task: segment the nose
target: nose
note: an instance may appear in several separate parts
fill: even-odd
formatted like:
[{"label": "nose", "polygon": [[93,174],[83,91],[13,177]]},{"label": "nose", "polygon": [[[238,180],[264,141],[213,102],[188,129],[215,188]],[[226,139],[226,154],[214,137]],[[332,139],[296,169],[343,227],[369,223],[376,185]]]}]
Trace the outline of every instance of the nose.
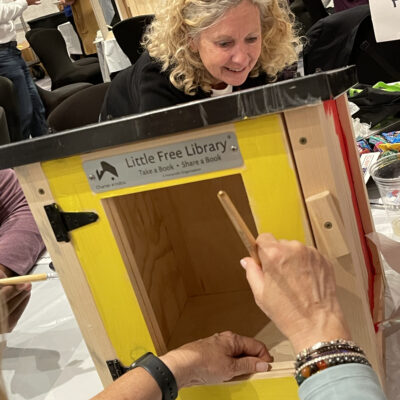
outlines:
[{"label": "nose", "polygon": [[231,58],[233,63],[238,64],[236,65],[244,66],[248,64],[250,60],[249,52],[247,46],[244,44],[239,45],[239,43],[233,50],[232,58]]}]

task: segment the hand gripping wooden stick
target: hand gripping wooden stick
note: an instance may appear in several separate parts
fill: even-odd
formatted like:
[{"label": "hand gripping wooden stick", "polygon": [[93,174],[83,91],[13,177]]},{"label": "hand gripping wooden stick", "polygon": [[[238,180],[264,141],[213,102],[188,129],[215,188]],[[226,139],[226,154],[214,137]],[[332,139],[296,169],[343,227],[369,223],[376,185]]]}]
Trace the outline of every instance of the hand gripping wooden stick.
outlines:
[{"label": "hand gripping wooden stick", "polygon": [[226,192],[221,190],[217,195],[221,203],[232,223],[237,232],[252,258],[260,265],[261,265],[257,252],[256,241],[254,237],[246,224],[234,205]]}]

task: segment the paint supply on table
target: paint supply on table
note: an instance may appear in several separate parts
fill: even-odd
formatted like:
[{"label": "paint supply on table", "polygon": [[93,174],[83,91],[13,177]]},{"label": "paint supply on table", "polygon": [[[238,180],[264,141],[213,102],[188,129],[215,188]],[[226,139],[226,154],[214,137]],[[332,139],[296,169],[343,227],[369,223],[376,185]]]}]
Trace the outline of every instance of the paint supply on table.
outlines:
[{"label": "paint supply on table", "polygon": [[19,276],[12,277],[8,278],[0,279],[0,285],[14,285],[26,283],[31,282],[42,281],[50,279],[58,279],[58,274],[55,272],[48,272],[50,273],[35,274]]},{"label": "paint supply on table", "polygon": [[378,161],[371,165],[370,169],[370,173],[377,186],[389,220],[395,234],[400,237],[400,153],[399,153],[381,157]]}]

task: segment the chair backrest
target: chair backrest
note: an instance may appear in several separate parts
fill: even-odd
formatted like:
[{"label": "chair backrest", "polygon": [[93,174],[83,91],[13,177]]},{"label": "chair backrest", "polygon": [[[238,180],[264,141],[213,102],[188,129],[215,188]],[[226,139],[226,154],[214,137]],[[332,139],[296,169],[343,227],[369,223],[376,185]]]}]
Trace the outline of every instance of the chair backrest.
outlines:
[{"label": "chair backrest", "polygon": [[[9,141],[11,140],[12,142],[22,140],[23,138],[20,127],[19,111],[19,107],[17,99],[17,95],[13,83],[8,78],[0,76],[0,105],[4,110],[5,112],[8,130]],[[3,137],[3,141],[6,139]]]},{"label": "chair backrest", "polygon": [[30,28],[30,29],[45,28],[57,28],[57,26],[66,22],[68,22],[68,20],[65,15],[64,12],[59,12],[51,14],[50,14],[33,19],[27,22]]},{"label": "chair backrest", "polygon": [[41,29],[32,29],[26,33],[26,38],[32,48],[39,58],[50,77],[52,81],[57,81],[62,76],[67,74],[74,69],[73,63],[69,57],[64,39],[61,34],[57,29],[49,28],[45,28]]},{"label": "chair backrest", "polygon": [[71,129],[98,122],[101,107],[107,90],[111,82],[106,82],[83,89],[66,99],[51,112],[48,118],[49,128],[56,132],[68,129]]},{"label": "chair backrest", "polygon": [[45,108],[45,113],[46,117],[63,101],[77,92],[93,85],[90,83],[84,82],[80,82],[63,86],[52,91],[43,89],[38,84],[36,87],[43,104]]},{"label": "chair backrest", "polygon": [[289,0],[291,10],[295,16],[297,27],[300,31],[299,34],[304,35],[310,27],[320,19],[329,16],[321,0]]},{"label": "chair backrest", "polygon": [[115,25],[113,28],[113,32],[116,40],[123,51],[127,56],[133,65],[136,62],[143,50],[141,45],[141,41],[146,28],[152,21],[155,15],[150,14],[148,15],[143,15],[137,16],[123,20]]}]

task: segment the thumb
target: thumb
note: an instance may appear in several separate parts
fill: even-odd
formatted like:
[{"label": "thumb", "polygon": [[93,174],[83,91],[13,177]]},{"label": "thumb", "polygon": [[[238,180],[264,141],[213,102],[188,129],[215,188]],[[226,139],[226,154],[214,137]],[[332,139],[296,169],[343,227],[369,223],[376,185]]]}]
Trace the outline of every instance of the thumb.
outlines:
[{"label": "thumb", "polygon": [[262,296],[264,285],[264,278],[262,270],[260,266],[250,257],[246,257],[240,261],[241,265],[245,269],[246,273],[246,277],[255,298],[256,299],[260,299]]},{"label": "thumb", "polygon": [[233,365],[234,371],[233,370],[234,376],[238,376],[242,375],[251,374],[258,372],[265,372],[270,369],[270,365],[266,362],[256,357],[243,357],[241,358],[236,358]]}]

